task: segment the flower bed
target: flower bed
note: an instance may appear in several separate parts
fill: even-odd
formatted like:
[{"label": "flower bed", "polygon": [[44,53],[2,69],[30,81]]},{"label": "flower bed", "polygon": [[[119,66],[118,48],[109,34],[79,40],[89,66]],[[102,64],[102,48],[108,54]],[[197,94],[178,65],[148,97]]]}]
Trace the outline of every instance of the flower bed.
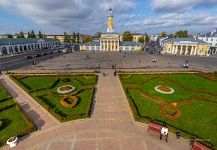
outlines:
[{"label": "flower bed", "polygon": [[173,89],[170,87],[158,85],[158,86],[155,87],[155,90],[160,93],[165,94],[170,94],[174,93],[174,89]]},{"label": "flower bed", "polygon": [[66,85],[59,87],[57,90],[58,93],[63,94],[69,93],[75,90],[75,87],[74,87],[70,85]]},{"label": "flower bed", "polygon": [[165,105],[162,107],[161,107],[160,111],[163,116],[168,119],[173,120],[174,120],[180,117],[181,115],[181,114],[180,110],[176,107],[172,105],[168,104],[166,105]]},{"label": "flower bed", "polygon": [[[70,108],[74,107],[77,103],[78,102],[78,98],[75,96],[68,95],[63,97],[62,97],[60,101],[60,102],[62,106]],[[68,99],[71,99],[72,101],[71,103]]]}]

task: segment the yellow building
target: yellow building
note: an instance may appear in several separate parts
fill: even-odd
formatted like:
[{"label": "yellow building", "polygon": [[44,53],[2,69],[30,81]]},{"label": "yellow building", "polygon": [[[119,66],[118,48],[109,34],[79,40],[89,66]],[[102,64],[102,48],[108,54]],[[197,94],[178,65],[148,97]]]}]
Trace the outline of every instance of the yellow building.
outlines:
[{"label": "yellow building", "polygon": [[[132,34],[133,38],[133,42],[138,42],[138,41],[140,37],[144,37],[144,35],[142,34]],[[120,40],[122,43],[123,39],[123,35],[120,35]]]},{"label": "yellow building", "polygon": [[47,38],[55,39],[56,36],[56,40],[57,38],[60,42],[64,42],[64,35],[46,35],[46,39]]},{"label": "yellow building", "polygon": [[184,55],[204,55],[202,56],[206,55],[209,47],[209,44],[201,40],[192,38],[171,38],[173,39],[168,39],[164,41],[164,44],[163,53],[175,54]]}]

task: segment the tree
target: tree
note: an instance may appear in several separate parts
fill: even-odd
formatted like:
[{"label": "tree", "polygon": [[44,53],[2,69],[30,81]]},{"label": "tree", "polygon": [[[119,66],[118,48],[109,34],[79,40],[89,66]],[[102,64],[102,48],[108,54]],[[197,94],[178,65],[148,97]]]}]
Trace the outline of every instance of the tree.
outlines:
[{"label": "tree", "polygon": [[72,42],[75,43],[76,41],[77,36],[75,32],[73,32],[72,38]]},{"label": "tree", "polygon": [[143,43],[144,43],[145,39],[144,41],[144,36],[138,38],[138,42]]},{"label": "tree", "polygon": [[125,31],[123,34],[123,41],[133,41],[133,36],[130,31]]},{"label": "tree", "polygon": [[164,37],[166,37],[167,33],[166,35],[166,32],[162,31],[164,32],[161,32],[161,36]]},{"label": "tree", "polygon": [[145,43],[149,43],[150,39],[147,33],[145,33],[144,43],[145,41]]},{"label": "tree", "polygon": [[31,38],[36,38],[36,36],[33,30],[31,32]]},{"label": "tree", "polygon": [[6,34],[7,38],[13,38],[13,35],[11,34]]},{"label": "tree", "polygon": [[96,38],[100,38],[102,33],[101,32],[97,32],[95,35]]},{"label": "tree", "polygon": [[38,38],[43,38],[43,33],[42,35],[41,31],[39,31]]},{"label": "tree", "polygon": [[184,38],[188,37],[188,31],[186,30],[181,30],[175,33],[175,34],[177,37]]},{"label": "tree", "polygon": [[64,34],[64,42],[71,42],[71,38],[70,35],[68,35],[65,31]]},{"label": "tree", "polygon": [[18,35],[17,33],[17,38],[25,38],[24,33],[22,30]]},{"label": "tree", "polygon": [[59,39],[55,36],[54,35],[54,40],[57,41],[59,41]]},{"label": "tree", "polygon": [[29,31],[27,34],[27,38],[31,38],[31,33]]},{"label": "tree", "polygon": [[83,43],[91,42],[93,40],[92,36],[88,36],[88,35],[82,38]]},{"label": "tree", "polygon": [[174,36],[174,34],[169,34],[168,36],[169,38],[173,38]]},{"label": "tree", "polygon": [[80,41],[80,35],[78,31],[77,36],[77,42],[79,45]]}]

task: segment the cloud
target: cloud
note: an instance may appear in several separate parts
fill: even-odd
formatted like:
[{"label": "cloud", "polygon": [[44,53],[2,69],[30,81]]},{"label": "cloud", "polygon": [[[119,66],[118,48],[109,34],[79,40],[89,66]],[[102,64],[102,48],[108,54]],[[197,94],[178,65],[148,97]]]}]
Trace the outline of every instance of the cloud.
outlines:
[{"label": "cloud", "polygon": [[105,22],[106,24],[106,12],[109,7],[113,8],[115,15],[119,16],[124,13],[135,8],[135,0],[0,0],[0,8],[13,14],[20,15],[38,24],[46,25],[58,28],[59,30],[66,31],[82,31],[86,32],[86,30],[92,31],[98,28],[102,30],[106,31]]},{"label": "cloud", "polygon": [[180,13],[167,13],[169,14],[165,14],[158,17],[150,17],[143,20],[130,22],[131,23],[127,23],[127,25],[133,27],[134,31],[141,32],[142,30],[144,34],[145,31],[156,32],[162,31],[164,30],[168,32],[173,33],[179,30],[189,30],[190,33],[201,32],[206,32],[212,29],[213,28],[217,27],[217,16],[213,14],[203,13],[196,14]]},{"label": "cloud", "polygon": [[193,8],[198,8],[205,7],[203,8],[212,7],[216,7],[217,5],[217,0],[152,0],[151,5],[153,9],[157,12],[183,12],[189,10]]}]

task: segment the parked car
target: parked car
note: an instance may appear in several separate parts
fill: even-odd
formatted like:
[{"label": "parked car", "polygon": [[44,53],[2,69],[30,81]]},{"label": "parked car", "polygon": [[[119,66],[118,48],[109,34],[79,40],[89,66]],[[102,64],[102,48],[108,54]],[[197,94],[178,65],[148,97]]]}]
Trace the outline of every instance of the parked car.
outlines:
[{"label": "parked car", "polygon": [[44,56],[49,54],[47,53],[43,53]]},{"label": "parked car", "polygon": [[35,57],[41,57],[41,54],[36,54]]},{"label": "parked car", "polygon": [[32,59],[32,56],[26,56],[26,59]]}]

